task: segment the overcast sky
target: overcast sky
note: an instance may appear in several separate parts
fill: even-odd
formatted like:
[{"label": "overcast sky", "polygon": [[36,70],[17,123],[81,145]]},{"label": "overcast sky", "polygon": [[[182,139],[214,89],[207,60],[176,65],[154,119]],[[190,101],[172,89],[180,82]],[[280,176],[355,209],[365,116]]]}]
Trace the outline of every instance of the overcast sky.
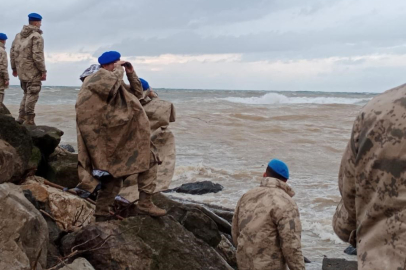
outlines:
[{"label": "overcast sky", "polygon": [[[42,15],[48,78],[44,85],[80,86],[79,76],[90,64],[97,63],[97,57],[106,50],[116,50],[120,52],[123,60],[130,60],[134,65],[138,75],[149,81],[152,87],[210,89],[345,91],[381,92],[406,82],[406,0],[170,0],[57,0],[3,0],[1,4],[0,30],[9,36],[7,47],[8,52],[15,35],[28,22],[27,13],[36,12]],[[19,84],[18,80],[14,77],[10,84]]]}]

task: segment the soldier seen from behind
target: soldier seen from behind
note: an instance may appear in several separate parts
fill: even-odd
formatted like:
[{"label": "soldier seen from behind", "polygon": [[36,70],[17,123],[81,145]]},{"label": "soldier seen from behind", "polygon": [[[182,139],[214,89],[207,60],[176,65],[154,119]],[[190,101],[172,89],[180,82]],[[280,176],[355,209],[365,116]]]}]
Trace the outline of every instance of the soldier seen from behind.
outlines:
[{"label": "soldier seen from behind", "polygon": [[21,87],[24,91],[24,95],[20,104],[18,122],[28,125],[35,125],[34,119],[35,117],[35,106],[38,100],[42,84],[41,81],[45,81],[47,73],[45,65],[44,46],[44,40],[42,36],[41,23],[42,25],[42,16],[36,13],[32,13],[28,15],[29,19],[29,24],[24,26],[21,32],[17,34],[12,44],[10,53],[11,65],[14,77],[19,77]]},{"label": "soldier seen from behind", "polygon": [[295,194],[291,187],[286,183],[289,178],[289,173],[287,165],[280,160],[274,159],[269,162],[263,178],[259,187],[249,191],[241,197],[237,205],[233,219],[232,226],[232,233],[233,241],[237,249],[237,262],[239,270],[279,270],[284,269],[288,266],[290,270],[305,270],[304,258],[301,249],[301,226],[300,217],[297,205],[292,198]]},{"label": "soldier seen from behind", "polygon": [[4,99],[5,89],[7,89],[9,85],[8,62],[7,51],[6,53],[5,48],[7,37],[7,35],[3,33],[0,33],[0,103],[3,103]]},{"label": "soldier seen from behind", "polygon": [[406,269],[406,120],[406,84],[385,92],[372,99],[359,113],[354,123],[351,137],[342,159],[339,175],[339,188],[342,198],[336,210],[333,220],[333,227],[335,232],[343,241],[348,242],[357,248],[358,264],[358,269],[378,270],[387,269]]},{"label": "soldier seen from behind", "polygon": [[[114,199],[119,194],[124,179],[131,175],[138,174],[139,201],[137,205],[137,212],[132,214],[145,214],[153,216],[161,216],[166,214],[165,210],[159,208],[152,203],[152,195],[156,187],[157,167],[159,160],[153,149],[150,139],[150,124],[147,116],[139,100],[143,94],[142,86],[131,64],[127,62],[119,61],[121,56],[118,52],[112,51],[103,53],[99,58],[100,68],[94,73],[86,77],[79,93],[76,106],[78,142],[79,177],[81,182],[77,187],[92,193],[97,184],[95,178],[101,182],[101,188],[97,197],[95,214],[97,222],[111,219],[110,208],[114,203]],[[130,85],[125,84],[123,80],[124,71],[122,65],[125,65],[125,72]]]}]

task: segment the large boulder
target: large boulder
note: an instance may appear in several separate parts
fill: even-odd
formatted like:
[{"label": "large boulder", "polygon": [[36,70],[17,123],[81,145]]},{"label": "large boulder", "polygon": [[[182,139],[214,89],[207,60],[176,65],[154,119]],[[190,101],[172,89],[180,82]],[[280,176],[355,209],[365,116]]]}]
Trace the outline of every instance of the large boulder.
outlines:
[{"label": "large boulder", "polygon": [[167,216],[160,218],[153,218],[149,216],[138,216],[119,221],[105,222],[92,224],[77,232],[69,234],[62,239],[62,247],[65,256],[72,252],[71,248],[80,245],[77,249],[82,257],[86,258],[93,266],[97,270],[101,269],[106,270],[112,269],[117,270],[140,270],[144,269],[153,270],[163,269],[168,270],[188,270],[192,269],[219,270],[230,270],[232,269],[216,251],[203,241],[197,238],[171,217]]},{"label": "large boulder", "polygon": [[0,103],[0,114],[11,115],[11,114],[7,107],[2,103]]},{"label": "large boulder", "polygon": [[5,183],[0,185],[0,229],[1,233],[0,242],[0,269],[15,270],[31,270],[33,265],[37,262],[37,269],[40,270],[46,269],[47,254],[48,232],[47,224],[38,210],[26,199],[22,190],[20,187],[10,183]]},{"label": "large boulder", "polygon": [[183,184],[179,187],[175,188],[170,191],[174,191],[178,193],[184,193],[196,195],[201,195],[209,193],[215,193],[219,192],[223,190],[223,186],[219,185],[221,184],[214,183],[210,181],[203,181],[199,182],[189,183]]},{"label": "large boulder", "polygon": [[61,270],[94,270],[93,266],[85,259],[83,258],[77,258],[75,261],[70,264],[67,265],[62,268],[58,269]]},{"label": "large boulder", "polygon": [[38,147],[44,155],[46,157],[47,157],[52,154],[60,142],[64,132],[54,127],[44,126],[26,126],[34,143],[34,145]]},{"label": "large boulder", "polygon": [[23,190],[29,190],[32,194],[35,200],[43,204],[44,208],[55,221],[60,230],[68,232],[76,230],[80,227],[85,226],[94,220],[93,216],[94,212],[95,206],[87,201],[77,196],[50,186],[44,184],[44,179],[38,176],[30,176],[21,186]]},{"label": "large boulder", "polygon": [[322,270],[357,270],[358,268],[358,266],[357,261],[348,261],[344,259],[330,258],[324,258],[323,261]]},{"label": "large boulder", "polygon": [[22,163],[21,159],[17,153],[16,149],[8,143],[0,139],[0,184],[6,182],[11,182],[13,179],[14,175],[20,176],[24,172]]},{"label": "large boulder", "polygon": [[21,161],[21,166],[19,166],[19,169],[14,172],[12,181],[18,181],[22,177],[24,173],[28,168],[28,166],[31,156],[33,144],[31,137],[27,129],[23,126],[17,123],[13,117],[0,114],[0,139],[6,142],[14,148],[19,157]]}]

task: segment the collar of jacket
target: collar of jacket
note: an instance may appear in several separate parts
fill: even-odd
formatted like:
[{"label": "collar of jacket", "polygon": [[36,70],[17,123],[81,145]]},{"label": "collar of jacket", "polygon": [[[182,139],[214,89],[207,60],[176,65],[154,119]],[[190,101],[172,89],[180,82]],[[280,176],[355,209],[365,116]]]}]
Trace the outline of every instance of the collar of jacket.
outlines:
[{"label": "collar of jacket", "polygon": [[5,43],[4,45],[1,41],[0,43],[0,47],[4,49],[5,49]]},{"label": "collar of jacket", "polygon": [[267,177],[262,179],[260,186],[263,187],[275,188],[279,188],[283,190],[289,195],[292,197],[296,194],[295,193],[291,187],[286,183],[282,181],[275,178]]}]

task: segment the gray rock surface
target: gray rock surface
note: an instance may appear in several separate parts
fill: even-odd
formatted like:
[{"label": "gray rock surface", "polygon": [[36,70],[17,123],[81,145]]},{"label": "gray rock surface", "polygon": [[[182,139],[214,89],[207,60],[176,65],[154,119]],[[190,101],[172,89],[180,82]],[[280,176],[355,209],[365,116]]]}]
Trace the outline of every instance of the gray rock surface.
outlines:
[{"label": "gray rock surface", "polygon": [[1,231],[0,244],[0,269],[15,270],[32,270],[31,266],[34,264],[38,257],[37,269],[40,270],[46,269],[48,234],[47,224],[40,213],[25,197],[20,187],[10,183],[5,183],[0,185],[0,227]]},{"label": "gray rock surface", "polygon": [[70,264],[65,266],[65,267],[59,269],[62,270],[95,270],[91,264],[84,258],[77,258],[75,261]]},{"label": "gray rock surface", "polygon": [[74,153],[75,151],[74,147],[68,144],[61,144],[63,145],[59,145],[59,147],[71,153]]},{"label": "gray rock surface", "polygon": [[183,184],[179,187],[173,189],[170,191],[174,191],[178,193],[184,193],[196,195],[201,195],[209,193],[216,193],[222,190],[223,190],[223,186],[219,185],[221,184],[214,183],[210,181],[200,181],[202,182],[189,183]]},{"label": "gray rock surface", "polygon": [[24,171],[23,166],[21,159],[17,153],[15,148],[8,143],[0,139],[0,183],[11,182],[14,176],[22,175]]},{"label": "gray rock surface", "polygon": [[0,114],[10,115],[11,114],[7,107],[2,103],[0,103]]},{"label": "gray rock surface", "polygon": [[[192,233],[188,231],[177,221],[170,216],[166,216],[161,218],[154,218],[147,216],[139,216],[126,219],[122,221],[114,221],[91,224],[79,231],[68,235],[63,238],[62,243],[63,250],[65,255],[71,252],[71,248],[77,245],[84,243],[79,249],[84,251],[80,256],[86,258],[93,266],[97,270],[101,269],[108,270],[112,269],[117,270],[156,270],[160,269],[171,270],[188,270],[192,269],[219,270],[230,270],[232,269],[218,253],[211,247],[203,241],[195,237]],[[90,249],[93,251],[85,252]]]},{"label": "gray rock surface", "polygon": [[38,147],[45,156],[46,157],[47,157],[53,153],[55,149],[59,144],[64,133],[64,132],[56,128],[47,126],[26,126],[34,143],[34,145]]},{"label": "gray rock surface", "polygon": [[324,258],[323,261],[322,270],[357,270],[357,265],[358,267],[357,261],[348,261],[344,259],[328,258]]}]

